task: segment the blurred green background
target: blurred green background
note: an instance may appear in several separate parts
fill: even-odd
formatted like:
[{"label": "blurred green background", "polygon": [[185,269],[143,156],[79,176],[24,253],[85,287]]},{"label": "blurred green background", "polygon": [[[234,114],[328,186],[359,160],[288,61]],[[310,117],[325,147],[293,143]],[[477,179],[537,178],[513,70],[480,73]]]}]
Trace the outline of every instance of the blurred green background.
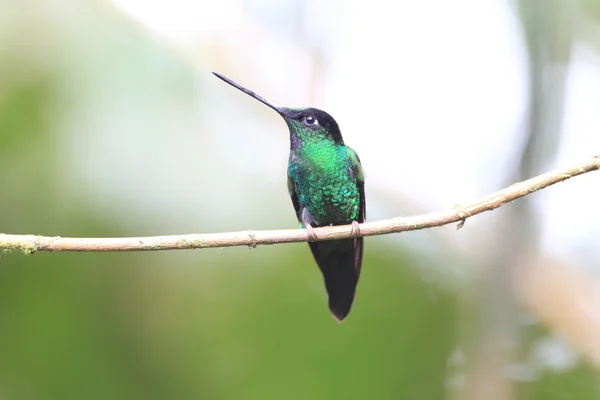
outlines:
[{"label": "blurred green background", "polygon": [[[526,363],[541,340],[553,342],[553,332],[534,316],[528,316],[512,295],[509,275],[520,254],[540,253],[540,222],[529,199],[496,212],[497,218],[481,217],[484,223],[505,221],[488,227],[486,250],[470,252],[434,232],[367,239],[363,271],[355,305],[348,320],[339,325],[329,316],[321,277],[305,244],[178,252],[88,254],[84,253],[0,254],[0,399],[430,399],[459,398],[590,399],[600,397],[597,371],[558,338],[558,364],[566,367],[532,367]],[[300,80],[308,86],[306,99],[320,99],[331,53],[306,27],[287,33],[312,62],[310,77],[281,74],[269,82],[251,79],[258,69],[247,46],[230,39],[245,34],[242,27],[229,27],[193,44],[161,36],[108,1],[0,1],[0,232],[81,237],[135,236],[296,227],[285,186],[287,135],[281,121],[210,77],[209,70],[218,70],[270,99],[276,84]],[[584,27],[597,34],[600,9],[598,1],[521,1],[508,4],[519,26],[529,75],[525,105],[526,127],[508,146],[512,161],[498,173],[473,190],[476,195],[543,171],[559,153],[561,130],[544,128],[543,121],[560,121],[571,48],[578,41],[598,49],[597,35],[580,35]],[[253,1],[241,3],[243,12],[276,32],[289,21],[298,28],[314,15],[315,2],[291,2],[285,6]],[[371,220],[430,210],[382,185],[381,175],[366,166],[367,178],[377,183],[366,187]],[[511,353],[492,368],[510,389],[500,390],[483,379],[484,392],[469,389],[499,343]],[[257,51],[254,57],[267,60],[281,56]],[[327,2],[332,9],[361,5]],[[378,62],[395,56],[388,47]],[[301,21],[287,19],[300,9]],[[238,60],[240,52],[249,61],[244,67]],[[448,201],[469,200],[461,194]],[[375,140],[370,147],[388,144]],[[451,226],[443,234],[455,234]]]}]

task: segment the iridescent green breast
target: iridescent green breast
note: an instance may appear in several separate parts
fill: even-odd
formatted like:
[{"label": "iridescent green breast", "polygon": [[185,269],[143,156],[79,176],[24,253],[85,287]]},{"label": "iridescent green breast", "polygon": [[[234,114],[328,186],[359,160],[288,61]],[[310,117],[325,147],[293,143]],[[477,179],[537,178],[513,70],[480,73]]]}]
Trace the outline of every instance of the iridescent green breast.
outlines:
[{"label": "iridescent green breast", "polygon": [[359,219],[360,195],[355,176],[351,172],[351,166],[346,147],[342,144],[337,144],[330,141],[325,141],[314,142],[307,140],[291,151],[287,174],[293,183],[295,193],[300,207],[306,208],[316,220],[317,225],[346,224]]}]

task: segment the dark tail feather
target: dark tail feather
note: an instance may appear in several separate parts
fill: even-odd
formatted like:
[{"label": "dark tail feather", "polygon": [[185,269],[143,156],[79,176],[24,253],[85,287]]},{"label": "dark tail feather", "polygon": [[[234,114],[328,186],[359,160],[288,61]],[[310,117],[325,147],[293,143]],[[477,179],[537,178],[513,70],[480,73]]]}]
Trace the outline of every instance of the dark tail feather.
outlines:
[{"label": "dark tail feather", "polygon": [[338,322],[342,322],[350,312],[354,298],[359,277],[362,260],[363,246],[363,238],[361,238],[316,242],[309,243],[313,255],[323,275],[327,292],[329,297],[329,307],[331,312]]}]

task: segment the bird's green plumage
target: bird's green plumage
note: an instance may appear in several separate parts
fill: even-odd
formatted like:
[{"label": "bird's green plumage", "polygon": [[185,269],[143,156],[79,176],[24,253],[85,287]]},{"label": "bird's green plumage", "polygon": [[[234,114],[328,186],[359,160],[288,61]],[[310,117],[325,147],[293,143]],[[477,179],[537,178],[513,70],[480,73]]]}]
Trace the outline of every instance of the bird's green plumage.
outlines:
[{"label": "bird's green plumage", "polygon": [[[303,127],[299,122],[292,120],[289,124],[291,129],[300,140],[298,146],[291,149],[288,167],[289,188],[295,192],[299,205],[306,208],[314,219],[314,226],[346,224],[359,220],[360,206],[360,195],[356,179],[362,179],[362,170],[354,152],[342,143],[337,143],[329,137],[325,128],[315,130]],[[360,176],[353,171],[360,170]]]}]

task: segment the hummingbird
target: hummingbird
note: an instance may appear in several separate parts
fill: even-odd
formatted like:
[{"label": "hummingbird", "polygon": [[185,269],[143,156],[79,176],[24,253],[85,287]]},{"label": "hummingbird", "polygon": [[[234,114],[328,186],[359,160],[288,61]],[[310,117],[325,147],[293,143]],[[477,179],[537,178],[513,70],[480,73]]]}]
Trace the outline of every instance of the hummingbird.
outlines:
[{"label": "hummingbird", "polygon": [[[220,79],[276,111],[284,120],[289,128],[290,142],[290,151],[287,172],[287,187],[300,225],[307,230],[310,249],[323,276],[328,298],[329,309],[336,320],[341,323],[348,315],[354,300],[356,288],[360,275],[363,252],[363,237],[355,237],[359,232],[359,223],[365,222],[366,206],[364,186],[364,174],[358,154],[344,143],[338,124],[327,112],[314,108],[292,108],[278,107],[256,94],[218,73],[212,73]],[[352,224],[353,238],[318,242],[313,228],[334,225],[347,225]]]}]

